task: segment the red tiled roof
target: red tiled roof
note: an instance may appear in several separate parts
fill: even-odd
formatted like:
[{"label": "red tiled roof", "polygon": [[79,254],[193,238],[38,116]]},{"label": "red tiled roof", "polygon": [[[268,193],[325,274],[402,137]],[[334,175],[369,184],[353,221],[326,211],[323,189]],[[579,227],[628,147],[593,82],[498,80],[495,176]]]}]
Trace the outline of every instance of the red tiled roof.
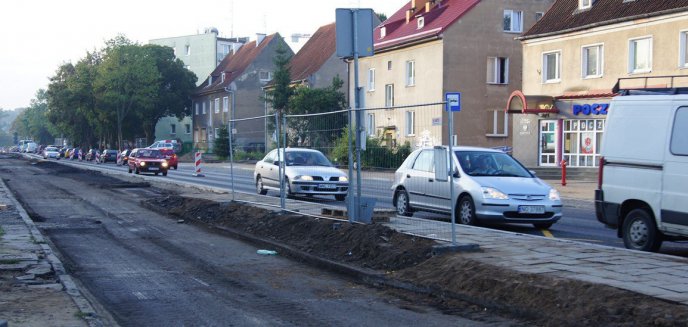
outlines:
[{"label": "red tiled roof", "polygon": [[292,81],[298,81],[306,79],[311,75],[319,70],[331,56],[335,53],[336,47],[336,27],[334,22],[320,27],[310,38],[295,56],[290,60],[290,69]]},{"label": "red tiled roof", "polygon": [[[264,38],[260,44],[256,47],[256,42],[255,40],[244,45],[235,53],[231,53],[225,57],[211,74],[212,78],[212,84],[208,85],[209,81],[207,77],[204,82],[196,88],[194,94],[197,95],[204,93],[208,93],[223,89],[232,83],[232,81],[242,74],[245,69],[250,65],[269,43],[276,37],[280,38],[279,34],[275,33]],[[225,72],[225,79],[222,83],[221,76],[222,72]]]},{"label": "red tiled roof", "polygon": [[554,35],[593,27],[607,25],[647,17],[657,16],[673,12],[688,11],[688,0],[637,0],[633,1],[615,0],[595,0],[590,9],[578,10],[578,0],[557,0],[542,18],[527,32],[523,35],[522,39],[526,39],[550,35]]},{"label": "red tiled roof", "polygon": [[[375,29],[373,37],[374,39],[374,47],[376,51],[437,36],[443,32],[464,14],[474,7],[480,0],[443,0],[426,14],[425,8],[416,8],[410,19],[409,23],[406,23],[406,12],[411,9],[411,2],[408,3]],[[418,17],[424,17],[424,27],[418,29],[417,21]],[[386,30],[386,36],[381,38],[380,30],[384,26]]]}]

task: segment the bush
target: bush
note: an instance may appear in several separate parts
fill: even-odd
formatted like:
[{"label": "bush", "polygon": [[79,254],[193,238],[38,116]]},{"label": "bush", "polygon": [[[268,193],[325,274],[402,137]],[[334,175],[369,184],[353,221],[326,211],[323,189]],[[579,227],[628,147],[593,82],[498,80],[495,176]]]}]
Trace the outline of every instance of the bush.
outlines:
[{"label": "bush", "polygon": [[265,152],[248,152],[241,150],[235,150],[233,155],[233,159],[235,162],[239,161],[260,160],[265,156]]},{"label": "bush", "polygon": [[[384,145],[382,139],[375,137],[368,137],[366,141],[366,150],[361,153],[361,160],[364,168],[395,168],[399,167],[411,152],[411,147],[409,142],[405,142],[403,145],[392,148]],[[348,165],[348,127],[343,130],[342,135],[335,141],[335,146],[330,153],[330,157],[334,161],[336,165]]]}]

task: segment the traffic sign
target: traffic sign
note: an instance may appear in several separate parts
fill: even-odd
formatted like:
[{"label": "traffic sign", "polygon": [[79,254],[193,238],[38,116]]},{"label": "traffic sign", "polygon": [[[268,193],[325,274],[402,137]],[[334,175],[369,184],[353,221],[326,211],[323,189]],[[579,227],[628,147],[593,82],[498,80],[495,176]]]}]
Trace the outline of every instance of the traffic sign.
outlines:
[{"label": "traffic sign", "polygon": [[461,111],[461,93],[459,92],[448,92],[445,94],[446,106],[446,111],[458,112]]}]

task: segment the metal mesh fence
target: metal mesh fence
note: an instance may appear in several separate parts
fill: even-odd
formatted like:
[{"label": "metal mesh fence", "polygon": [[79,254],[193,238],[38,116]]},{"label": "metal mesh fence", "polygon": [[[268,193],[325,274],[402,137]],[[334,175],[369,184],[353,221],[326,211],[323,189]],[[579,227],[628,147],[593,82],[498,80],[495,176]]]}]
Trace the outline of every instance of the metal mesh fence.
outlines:
[{"label": "metal mesh fence", "polygon": [[[329,218],[372,217],[374,221],[384,221],[398,229],[423,237],[450,240],[452,231],[449,177],[436,178],[434,168],[434,147],[446,145],[449,139],[443,103],[389,108],[362,109],[357,112],[360,125],[356,125],[356,111],[345,110],[319,114],[278,116],[274,115],[236,120],[231,123],[233,197],[238,200],[273,206],[281,206],[285,209],[313,215],[324,215]],[[419,148],[430,149],[429,154],[407,161],[412,151]],[[355,144],[356,137],[361,138],[360,167],[356,162],[357,154],[349,144]],[[284,204],[279,200],[284,191]]]}]

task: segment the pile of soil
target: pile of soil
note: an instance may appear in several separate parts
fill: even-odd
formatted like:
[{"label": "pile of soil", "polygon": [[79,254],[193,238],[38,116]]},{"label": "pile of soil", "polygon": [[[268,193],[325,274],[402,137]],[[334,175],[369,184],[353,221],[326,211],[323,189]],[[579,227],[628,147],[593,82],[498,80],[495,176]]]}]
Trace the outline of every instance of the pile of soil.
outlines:
[{"label": "pile of soil", "polygon": [[223,226],[280,242],[318,256],[356,266],[385,272],[391,281],[404,282],[435,297],[437,305],[444,310],[457,300],[470,302],[490,310],[506,312],[517,318],[529,320],[533,325],[552,326],[686,326],[688,322],[688,307],[608,286],[538,274],[526,274],[464,258],[460,253],[432,257],[432,248],[436,242],[400,233],[380,225],[360,225],[295,215],[279,215],[267,210],[245,205],[173,196],[166,196],[150,200],[145,204],[158,208],[179,219],[203,222],[211,226]]}]

